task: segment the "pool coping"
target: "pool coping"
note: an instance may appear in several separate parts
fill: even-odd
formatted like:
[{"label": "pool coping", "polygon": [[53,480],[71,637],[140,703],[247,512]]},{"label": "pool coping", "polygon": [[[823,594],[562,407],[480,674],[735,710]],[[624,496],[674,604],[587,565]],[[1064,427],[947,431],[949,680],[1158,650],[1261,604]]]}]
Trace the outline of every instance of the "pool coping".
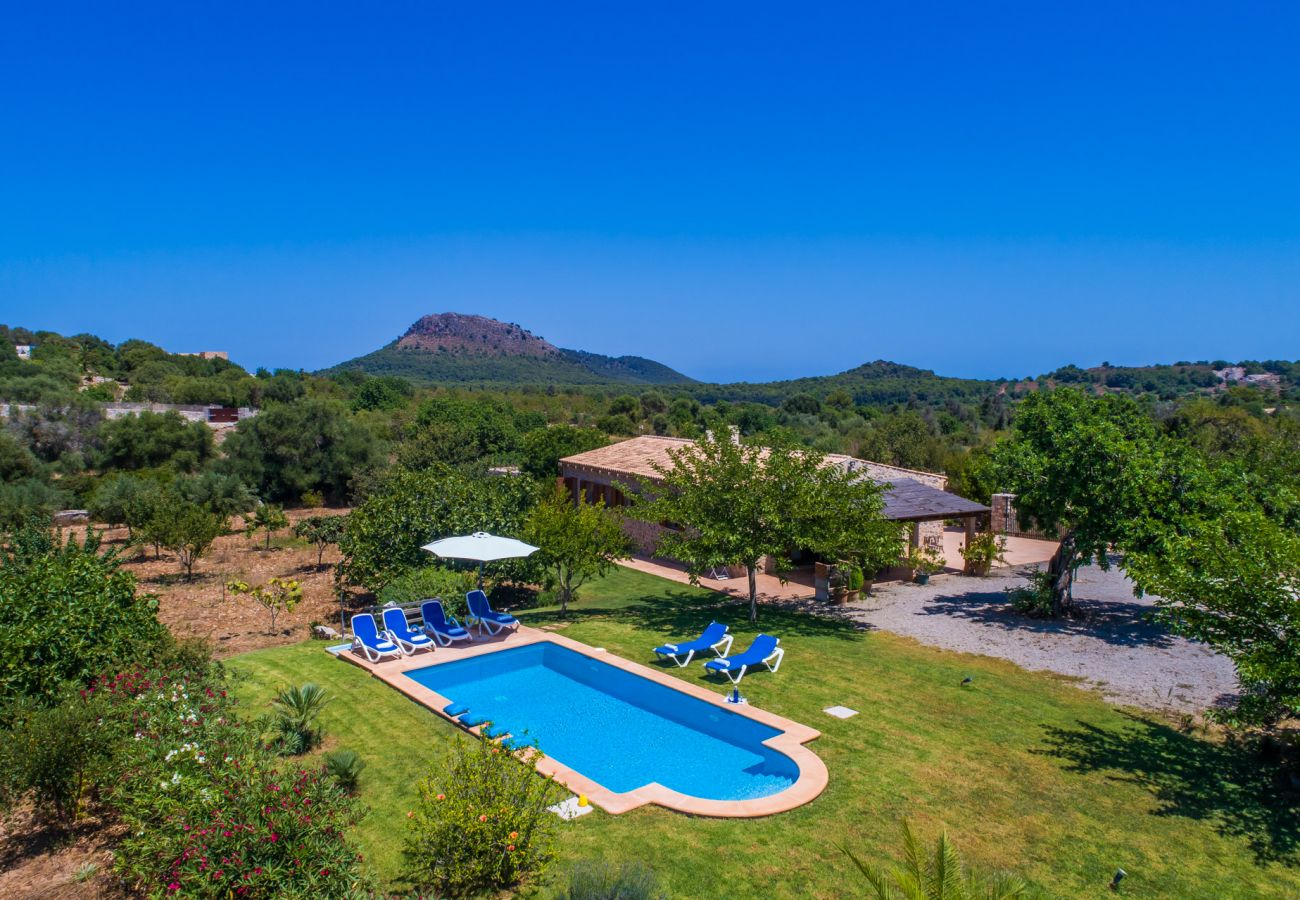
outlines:
[{"label": "pool coping", "polygon": [[[818,730],[748,704],[731,704],[714,691],[564,636],[520,625],[517,631],[463,646],[447,647],[374,663],[349,650],[338,655],[461,728],[462,724],[442,711],[452,701],[406,676],[409,671],[450,663],[497,651],[548,641],[776,729],[779,733],[762,744],[789,757],[800,771],[792,786],[767,797],[733,801],[706,799],[684,794],[654,782],[628,792],[615,792],[577,771],[543,755],[536,770],[575,792],[586,795],[591,803],[614,815],[651,804],[692,815],[722,818],[760,817],[788,811],[813,801],[826,788],[829,778],[825,764],[806,744],[822,735]],[[480,728],[466,729],[477,736]]]}]

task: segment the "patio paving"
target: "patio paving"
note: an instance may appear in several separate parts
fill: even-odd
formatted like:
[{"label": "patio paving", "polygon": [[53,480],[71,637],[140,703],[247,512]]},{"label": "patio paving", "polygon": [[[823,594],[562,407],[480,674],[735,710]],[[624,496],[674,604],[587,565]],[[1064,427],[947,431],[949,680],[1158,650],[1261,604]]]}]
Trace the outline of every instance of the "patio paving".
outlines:
[{"label": "patio paving", "polygon": [[[783,583],[779,578],[761,572],[757,574],[756,585],[760,601],[778,601],[811,600],[815,594],[811,569],[800,569],[789,573],[787,582]],[[683,564],[672,561],[637,556],[619,562],[625,567],[684,584],[691,582]],[[703,587],[742,599],[748,600],[748,578],[743,576],[723,580],[701,577],[698,582]]]}]

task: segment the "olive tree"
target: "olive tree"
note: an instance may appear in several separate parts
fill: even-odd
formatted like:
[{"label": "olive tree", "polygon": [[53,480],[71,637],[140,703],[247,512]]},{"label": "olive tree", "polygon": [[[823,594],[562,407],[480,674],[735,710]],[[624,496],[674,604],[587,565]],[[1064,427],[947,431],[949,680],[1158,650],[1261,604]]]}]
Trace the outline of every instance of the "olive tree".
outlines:
[{"label": "olive tree", "polygon": [[1072,388],[1027,396],[1018,409],[1010,438],[994,448],[993,457],[998,488],[1016,493],[1016,510],[1023,526],[1033,523],[1050,533],[1060,533],[1060,543],[1047,567],[1052,579],[1052,615],[1066,614],[1073,606],[1072,584],[1078,567],[1094,559],[1101,568],[1108,568],[1108,552],[1130,538],[1139,543],[1151,518],[1167,521],[1177,517],[1176,498],[1170,494],[1177,482],[1166,477],[1174,458],[1166,456],[1152,420],[1132,398],[1119,395],[1090,396]]},{"label": "olive tree", "polygon": [[1232,659],[1243,689],[1234,710],[1220,716],[1244,724],[1269,726],[1285,718],[1300,716],[1300,537],[1291,529],[1273,521],[1257,509],[1241,509],[1200,517],[1187,523],[1158,548],[1131,554],[1125,562],[1129,573],[1142,588],[1157,595],[1158,616],[1179,633],[1208,645]]}]

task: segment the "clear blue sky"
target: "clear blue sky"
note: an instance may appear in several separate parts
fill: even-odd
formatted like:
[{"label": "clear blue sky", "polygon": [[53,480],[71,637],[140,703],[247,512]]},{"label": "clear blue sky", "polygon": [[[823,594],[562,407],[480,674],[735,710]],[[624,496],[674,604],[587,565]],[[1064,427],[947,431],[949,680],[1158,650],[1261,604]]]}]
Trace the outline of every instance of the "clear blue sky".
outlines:
[{"label": "clear blue sky", "polygon": [[707,380],[756,379],[829,373],[882,357],[956,374],[1025,376],[1061,365],[1300,356],[1300,4],[1095,3],[597,4],[52,4],[9,4],[0,31],[0,322],[148,339],[176,349],[222,348],[243,364],[318,368],[383,345],[424,312],[469,311],[517,322],[561,346],[651,356]]}]

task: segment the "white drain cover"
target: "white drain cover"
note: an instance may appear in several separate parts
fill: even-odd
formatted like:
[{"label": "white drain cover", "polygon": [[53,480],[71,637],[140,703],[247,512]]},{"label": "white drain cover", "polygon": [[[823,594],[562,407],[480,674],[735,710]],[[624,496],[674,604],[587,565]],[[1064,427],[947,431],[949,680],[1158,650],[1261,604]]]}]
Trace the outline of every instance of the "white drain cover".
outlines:
[{"label": "white drain cover", "polygon": [[858,711],[841,705],[837,705],[824,709],[824,712],[836,718],[845,719],[849,718],[858,714]]},{"label": "white drain cover", "polygon": [[564,820],[568,821],[591,812],[593,808],[592,806],[580,806],[578,796],[572,796],[558,804],[548,807],[548,811],[552,812]]}]

